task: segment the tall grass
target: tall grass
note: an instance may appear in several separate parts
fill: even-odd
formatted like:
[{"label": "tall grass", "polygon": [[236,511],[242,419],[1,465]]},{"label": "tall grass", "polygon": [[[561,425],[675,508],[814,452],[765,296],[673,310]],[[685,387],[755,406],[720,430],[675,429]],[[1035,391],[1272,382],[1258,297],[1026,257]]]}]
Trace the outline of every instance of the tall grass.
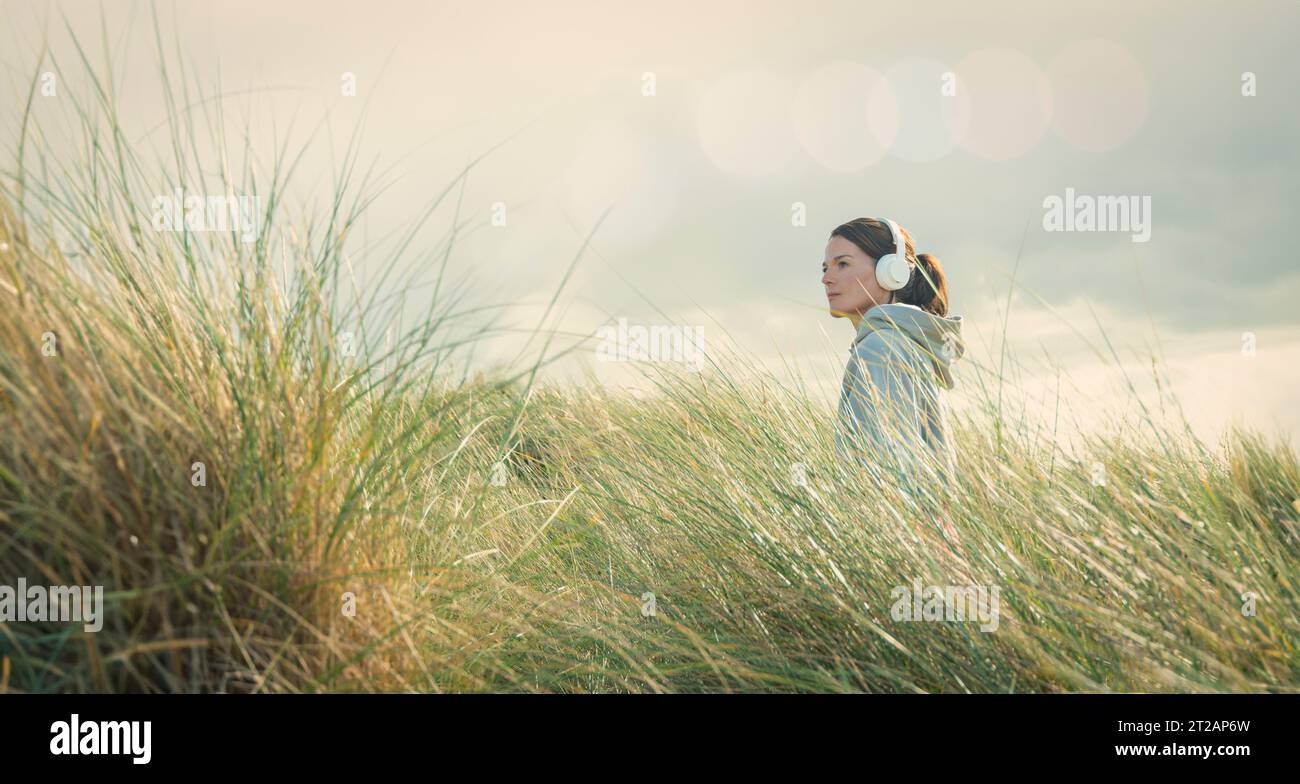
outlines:
[{"label": "tall grass", "polygon": [[[0,623],[0,691],[697,691],[701,690],[846,691],[1297,690],[1300,686],[1299,467],[1290,445],[1235,431],[1216,452],[1177,425],[1095,434],[1087,452],[1106,466],[1105,483],[994,406],[978,406],[953,425],[960,470],[952,492],[909,494],[886,478],[835,461],[828,410],[785,382],[722,359],[702,373],[653,373],[656,392],[640,400],[596,386],[538,386],[539,361],[494,375],[465,377],[459,351],[490,329],[461,287],[388,299],[348,299],[349,237],[375,187],[350,147],[327,205],[295,223],[285,199],[299,159],[283,151],[262,167],[248,148],[231,155],[219,104],[164,58],[159,81],[169,108],[166,144],[151,157],[121,130],[110,66],[94,66],[78,47],[75,67],[88,77],[84,91],[67,90],[78,144],[69,148],[24,114],[0,196],[0,577],[52,584],[104,584],[109,600],[101,633],[59,623]],[[227,235],[154,231],[147,219],[149,198],[178,186],[202,193],[258,193],[264,210],[255,244]],[[891,619],[892,589],[918,579],[929,585],[999,585],[1003,604],[996,633],[968,623],[905,623]],[[395,276],[372,291],[411,291],[414,228],[379,265]],[[432,255],[446,264],[465,221],[448,196],[464,183],[472,162],[429,206],[452,214],[452,229]],[[1243,614],[1244,593],[1256,596],[1256,615]],[[407,305],[424,314],[405,330]]]}]

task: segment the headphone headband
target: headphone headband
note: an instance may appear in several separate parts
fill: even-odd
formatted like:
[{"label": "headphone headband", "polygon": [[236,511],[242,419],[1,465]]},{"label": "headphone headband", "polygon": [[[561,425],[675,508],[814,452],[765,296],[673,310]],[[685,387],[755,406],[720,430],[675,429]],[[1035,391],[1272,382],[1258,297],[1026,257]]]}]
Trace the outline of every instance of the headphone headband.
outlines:
[{"label": "headphone headband", "polygon": [[895,249],[895,254],[905,258],[906,253],[904,243],[898,226],[892,219],[885,218],[881,220],[888,226]]}]

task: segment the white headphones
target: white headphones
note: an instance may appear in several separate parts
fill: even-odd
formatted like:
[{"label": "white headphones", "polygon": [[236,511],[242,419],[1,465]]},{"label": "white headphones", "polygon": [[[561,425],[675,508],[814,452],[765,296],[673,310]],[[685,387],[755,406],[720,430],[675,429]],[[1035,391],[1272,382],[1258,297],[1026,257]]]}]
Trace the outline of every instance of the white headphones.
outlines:
[{"label": "white headphones", "polygon": [[878,284],[887,291],[897,291],[906,286],[910,278],[911,272],[911,267],[907,262],[905,244],[898,227],[892,220],[884,219],[890,230],[896,252],[883,255],[876,261],[875,272]]}]

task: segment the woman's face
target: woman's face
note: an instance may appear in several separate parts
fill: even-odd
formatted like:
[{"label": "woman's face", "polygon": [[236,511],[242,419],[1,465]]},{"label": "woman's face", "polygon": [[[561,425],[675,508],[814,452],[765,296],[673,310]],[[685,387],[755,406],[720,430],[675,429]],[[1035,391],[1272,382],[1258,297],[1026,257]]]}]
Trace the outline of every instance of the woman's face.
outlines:
[{"label": "woman's face", "polygon": [[833,317],[859,316],[876,305],[889,302],[891,294],[880,286],[875,277],[875,259],[868,255],[850,241],[840,236],[833,236],[826,246],[822,280]]}]

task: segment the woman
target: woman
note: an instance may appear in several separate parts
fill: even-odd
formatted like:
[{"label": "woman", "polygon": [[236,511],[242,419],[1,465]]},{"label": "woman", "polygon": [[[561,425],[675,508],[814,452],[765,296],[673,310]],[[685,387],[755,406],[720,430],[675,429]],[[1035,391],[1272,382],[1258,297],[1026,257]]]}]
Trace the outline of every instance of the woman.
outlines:
[{"label": "woman", "polygon": [[[822,280],[833,317],[847,317],[857,329],[840,394],[836,447],[842,457],[855,457],[871,471],[909,480],[936,478],[947,483],[956,460],[947,432],[945,408],[939,392],[955,385],[949,367],[964,354],[960,316],[948,317],[948,293],[945,275],[938,259],[929,254],[916,254],[910,235],[891,221],[860,217],[833,230],[826,248]],[[906,481],[909,487],[928,486],[929,482]]]}]

